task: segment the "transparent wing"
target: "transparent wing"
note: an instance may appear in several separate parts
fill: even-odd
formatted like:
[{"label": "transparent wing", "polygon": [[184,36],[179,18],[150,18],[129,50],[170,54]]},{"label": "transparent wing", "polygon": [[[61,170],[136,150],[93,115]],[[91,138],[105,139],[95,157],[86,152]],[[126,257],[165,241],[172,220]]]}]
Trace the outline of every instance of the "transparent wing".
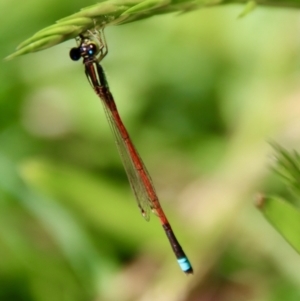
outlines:
[{"label": "transparent wing", "polygon": [[[143,162],[133,144],[125,127],[122,122],[120,118],[116,121],[116,114],[119,118],[119,114],[116,110],[114,115],[111,110],[108,106],[106,102],[108,100],[103,100],[103,104],[106,115],[107,118],[115,138],[116,143],[130,184],[136,198],[137,204],[141,211],[143,217],[148,221],[150,218],[150,212],[153,208],[151,199],[144,180],[146,180],[148,185],[152,185],[151,190],[155,192],[152,182],[151,178]],[[148,178],[143,179],[140,171],[135,167],[134,161],[139,163],[140,169],[143,169],[144,175]],[[134,150],[134,155],[130,150]],[[124,135],[126,135],[126,139],[124,139]]]},{"label": "transparent wing", "polygon": [[155,212],[154,207],[160,207],[158,199],[150,177],[145,166],[136,150],[122,121],[119,115],[112,95],[110,92],[103,68],[94,57],[87,57],[84,61],[86,75],[91,85],[94,89],[96,93],[100,98],[104,107],[105,113],[115,138],[116,142],[125,170],[139,207],[143,216],[146,220],[149,220],[151,210]]}]

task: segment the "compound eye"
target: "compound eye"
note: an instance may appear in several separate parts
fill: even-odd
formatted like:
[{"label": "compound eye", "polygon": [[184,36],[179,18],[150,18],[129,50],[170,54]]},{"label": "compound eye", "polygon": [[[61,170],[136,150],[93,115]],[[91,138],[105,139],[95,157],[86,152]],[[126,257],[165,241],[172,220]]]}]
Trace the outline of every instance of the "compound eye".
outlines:
[{"label": "compound eye", "polygon": [[97,48],[96,44],[92,43],[88,45],[87,48],[87,53],[89,57],[91,57],[95,55],[98,51],[98,46]]},{"label": "compound eye", "polygon": [[81,52],[79,47],[77,48],[72,48],[69,53],[70,57],[73,61],[76,61],[80,59],[81,57]]}]

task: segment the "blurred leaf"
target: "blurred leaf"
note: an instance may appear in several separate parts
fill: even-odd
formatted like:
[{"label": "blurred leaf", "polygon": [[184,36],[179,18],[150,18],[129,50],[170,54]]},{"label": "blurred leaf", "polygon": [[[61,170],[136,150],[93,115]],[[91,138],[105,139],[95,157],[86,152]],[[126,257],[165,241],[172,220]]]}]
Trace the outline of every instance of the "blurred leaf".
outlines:
[{"label": "blurred leaf", "polygon": [[240,13],[238,17],[241,18],[247,15],[251,12],[257,7],[257,2],[255,1],[251,0],[249,1],[248,1],[241,13]]},{"label": "blurred leaf", "polygon": [[45,227],[52,235],[77,275],[88,288],[91,284],[86,281],[91,277],[85,277],[89,274],[93,274],[98,273],[97,267],[101,265],[101,276],[107,277],[108,262],[103,253],[101,260],[94,247],[89,240],[87,233],[77,225],[70,214],[56,202],[38,194],[32,190],[25,183],[20,176],[18,171],[13,163],[6,157],[0,153],[0,164],[1,168],[0,179],[0,190],[10,194],[30,213],[38,218]]},{"label": "blurred leaf", "polygon": [[297,252],[300,253],[300,211],[290,204],[285,200],[278,197],[262,196],[257,197],[257,205],[258,209],[262,212],[265,217]]}]

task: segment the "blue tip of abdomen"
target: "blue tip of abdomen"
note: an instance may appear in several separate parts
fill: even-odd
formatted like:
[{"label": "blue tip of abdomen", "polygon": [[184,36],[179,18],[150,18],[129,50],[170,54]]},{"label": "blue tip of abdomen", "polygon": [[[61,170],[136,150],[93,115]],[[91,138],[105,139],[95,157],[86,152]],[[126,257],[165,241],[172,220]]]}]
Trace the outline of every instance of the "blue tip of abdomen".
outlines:
[{"label": "blue tip of abdomen", "polygon": [[188,274],[192,274],[193,273],[193,269],[187,257],[185,257],[177,259],[178,262],[180,267],[182,270],[184,272]]}]

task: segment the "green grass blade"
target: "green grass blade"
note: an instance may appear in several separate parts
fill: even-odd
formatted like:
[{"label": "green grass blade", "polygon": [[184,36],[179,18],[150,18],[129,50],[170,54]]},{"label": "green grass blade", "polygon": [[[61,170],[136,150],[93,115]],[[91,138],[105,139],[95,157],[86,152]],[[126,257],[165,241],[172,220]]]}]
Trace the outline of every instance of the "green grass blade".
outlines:
[{"label": "green grass blade", "polygon": [[[292,201],[280,198],[276,196],[261,196],[257,198],[257,206],[266,218],[289,243],[299,254],[300,252],[300,212],[298,208],[294,206]],[[290,152],[276,143],[271,143],[276,152],[275,154],[276,164],[273,168],[275,172],[279,175],[284,182],[292,191],[296,197],[296,199],[299,199],[300,193],[300,164],[299,155],[296,151]]]},{"label": "green grass blade", "polygon": [[[142,0],[107,0],[82,9],[78,12],[62,19],[57,21],[56,24],[50,26],[36,33],[30,38],[23,42],[17,47],[17,51],[7,57],[6,60],[31,52],[39,51],[53,46],[69,39],[73,38],[89,29],[97,27],[102,27],[112,25],[119,25],[139,20],[153,16],[173,12],[179,12],[181,13],[191,11],[203,7],[207,7],[231,3],[246,3],[246,7],[240,15],[240,17],[245,15],[254,8],[257,4],[272,5],[273,1],[268,1],[258,0],[254,1],[244,0],[239,1],[231,0]],[[293,2],[288,4],[284,3],[281,5],[286,6],[296,7],[299,5]],[[279,0],[278,5],[281,4]]]},{"label": "green grass blade", "polygon": [[6,57],[5,60],[9,60],[21,55],[46,49],[50,47],[58,44],[62,42],[64,38],[60,35],[53,35],[51,36],[37,39],[31,43],[28,43],[26,46],[22,47],[12,54]]},{"label": "green grass blade", "polygon": [[91,20],[88,18],[81,17],[83,18],[76,18],[72,20],[67,20],[58,24],[58,23],[41,30],[35,34],[30,38],[18,45],[17,50],[18,50],[27,46],[32,43],[37,42],[37,41],[46,37],[53,36],[53,35],[70,36],[75,37],[86,28],[89,28],[91,25]]},{"label": "green grass blade", "polygon": [[276,152],[275,156],[276,160],[276,165],[273,169],[282,179],[298,199],[300,195],[300,165],[299,154],[295,151],[289,153],[286,149],[275,143],[271,143]]},{"label": "green grass blade", "polygon": [[139,13],[148,12],[151,10],[159,8],[168,5],[172,1],[168,0],[163,0],[165,1],[157,0],[145,0],[130,8],[123,12],[122,15],[130,15]]},{"label": "green grass blade", "polygon": [[165,13],[174,12],[183,12],[193,10],[201,6],[208,6],[221,4],[224,1],[206,0],[194,1],[188,0],[129,0],[108,0],[82,9],[78,12],[62,19],[57,21],[56,24],[50,26],[44,29],[39,31],[31,37],[20,44],[15,52],[5,58],[8,60],[27,53],[39,51],[50,47],[75,37],[89,29],[106,26],[123,24]]}]

